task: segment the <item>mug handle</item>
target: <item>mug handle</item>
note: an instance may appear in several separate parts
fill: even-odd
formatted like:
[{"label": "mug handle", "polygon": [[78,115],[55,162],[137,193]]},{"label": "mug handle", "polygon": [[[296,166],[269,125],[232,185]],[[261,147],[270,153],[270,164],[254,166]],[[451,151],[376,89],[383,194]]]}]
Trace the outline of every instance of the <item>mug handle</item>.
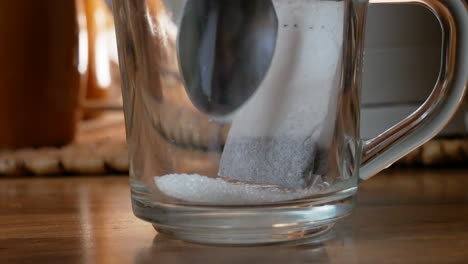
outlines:
[{"label": "mug handle", "polygon": [[423,144],[440,132],[457,110],[461,102],[468,83],[468,3],[463,0],[370,0],[370,4],[413,4],[420,5],[430,10],[437,18],[442,29],[442,44],[440,73],[436,84],[432,92],[423,104],[413,113],[389,129],[374,138],[362,142],[362,160],[359,175],[360,180],[366,180],[389,166],[402,157]]}]

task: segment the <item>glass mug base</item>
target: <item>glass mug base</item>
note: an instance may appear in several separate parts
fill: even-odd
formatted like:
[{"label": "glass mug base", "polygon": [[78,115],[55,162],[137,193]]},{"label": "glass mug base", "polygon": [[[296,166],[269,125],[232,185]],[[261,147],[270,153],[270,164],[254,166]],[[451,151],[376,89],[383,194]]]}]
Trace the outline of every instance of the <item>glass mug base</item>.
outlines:
[{"label": "glass mug base", "polygon": [[251,206],[198,206],[165,204],[151,198],[150,194],[137,186],[132,186],[132,203],[134,214],[138,217],[151,223],[158,232],[175,238],[198,243],[210,244],[240,245],[281,243],[309,239],[318,239],[332,229],[336,221],[350,214],[354,205],[354,199],[357,188],[353,187],[331,194],[327,194],[320,197],[311,197],[283,204]]}]

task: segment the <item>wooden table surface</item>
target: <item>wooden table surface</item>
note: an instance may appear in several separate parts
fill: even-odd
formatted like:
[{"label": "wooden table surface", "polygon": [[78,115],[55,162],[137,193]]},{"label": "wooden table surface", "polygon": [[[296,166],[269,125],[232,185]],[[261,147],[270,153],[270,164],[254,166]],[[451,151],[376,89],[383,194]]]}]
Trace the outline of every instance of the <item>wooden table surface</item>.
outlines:
[{"label": "wooden table surface", "polygon": [[340,222],[331,235],[331,240],[317,243],[310,241],[300,245],[293,245],[253,247],[212,247],[185,243],[157,235],[150,225],[134,217],[131,212],[128,177],[65,177],[43,178],[18,178],[0,179],[0,263],[161,263],[322,263],[468,263],[468,170],[451,170],[391,169],[362,184],[358,197],[358,206],[352,216]]}]

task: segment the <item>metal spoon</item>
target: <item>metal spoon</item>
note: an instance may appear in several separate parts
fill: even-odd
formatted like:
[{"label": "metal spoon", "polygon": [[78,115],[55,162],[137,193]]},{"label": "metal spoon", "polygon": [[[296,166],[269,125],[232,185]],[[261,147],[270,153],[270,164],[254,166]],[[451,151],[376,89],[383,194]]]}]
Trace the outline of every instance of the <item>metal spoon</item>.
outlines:
[{"label": "metal spoon", "polygon": [[195,106],[200,110],[214,116],[222,116],[233,112],[249,99],[257,89],[267,73],[272,60],[276,44],[278,29],[278,21],[272,0],[187,0],[178,34],[177,47],[180,68],[186,91]]}]

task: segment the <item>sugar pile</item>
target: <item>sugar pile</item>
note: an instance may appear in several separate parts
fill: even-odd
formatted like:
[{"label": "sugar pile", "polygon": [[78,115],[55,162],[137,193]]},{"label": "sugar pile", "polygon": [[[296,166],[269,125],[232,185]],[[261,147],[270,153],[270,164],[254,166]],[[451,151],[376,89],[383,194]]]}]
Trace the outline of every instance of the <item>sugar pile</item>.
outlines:
[{"label": "sugar pile", "polygon": [[247,204],[260,204],[273,203],[283,201],[293,200],[307,197],[321,190],[322,184],[317,182],[312,188],[297,190],[286,189],[273,186],[263,186],[259,185],[225,181],[221,178],[212,178],[196,174],[171,174],[167,175],[154,177],[155,184],[164,194],[170,197],[193,203],[214,204],[220,205]]}]

